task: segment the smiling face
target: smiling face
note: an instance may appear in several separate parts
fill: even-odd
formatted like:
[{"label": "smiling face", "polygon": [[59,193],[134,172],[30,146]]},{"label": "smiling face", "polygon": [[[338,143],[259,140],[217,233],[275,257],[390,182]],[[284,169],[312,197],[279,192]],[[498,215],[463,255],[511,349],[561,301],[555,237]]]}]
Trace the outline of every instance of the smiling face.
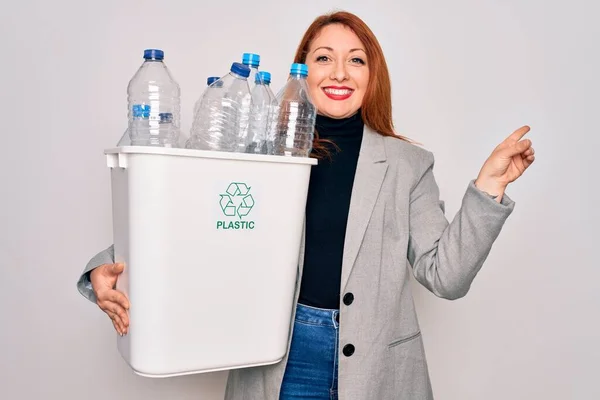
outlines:
[{"label": "smiling face", "polygon": [[308,83],[311,96],[319,114],[329,117],[339,119],[349,117],[355,114],[362,105],[369,81],[369,70],[366,49],[356,34],[349,28],[341,24],[335,23],[324,27],[311,43],[306,59],[309,71],[308,78]]}]

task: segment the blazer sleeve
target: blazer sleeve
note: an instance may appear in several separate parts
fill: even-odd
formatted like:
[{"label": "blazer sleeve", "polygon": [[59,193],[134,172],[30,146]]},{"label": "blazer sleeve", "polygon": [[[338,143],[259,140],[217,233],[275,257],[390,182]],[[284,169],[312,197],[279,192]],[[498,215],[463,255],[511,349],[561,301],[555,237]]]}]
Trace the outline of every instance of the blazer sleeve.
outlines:
[{"label": "blazer sleeve", "polygon": [[114,264],[114,247],[112,244],[111,246],[95,255],[87,264],[83,272],[77,282],[77,288],[80,293],[89,300],[95,304],[97,300],[91,284],[90,277],[91,271],[100,266],[106,264]]},{"label": "blazer sleeve", "polygon": [[408,259],[413,268],[413,274],[420,283],[437,296],[448,299],[457,299],[466,295],[474,279],[487,257],[506,220],[513,211],[515,204],[505,193],[500,203],[476,187],[473,180],[469,182],[459,210],[450,224],[445,216],[444,202],[439,199],[439,189],[433,174],[434,156],[430,151],[424,151],[424,166],[420,175],[410,194]]}]

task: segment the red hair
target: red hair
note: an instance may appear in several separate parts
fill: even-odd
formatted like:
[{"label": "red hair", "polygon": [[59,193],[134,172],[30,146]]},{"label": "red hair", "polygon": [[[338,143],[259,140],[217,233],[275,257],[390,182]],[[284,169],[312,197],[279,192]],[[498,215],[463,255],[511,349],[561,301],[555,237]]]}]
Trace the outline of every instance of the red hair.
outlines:
[{"label": "red hair", "polygon": [[[349,12],[339,11],[318,16],[306,31],[297,49],[294,59],[294,63],[306,63],[306,58],[313,40],[314,40],[324,27],[333,24],[340,24],[352,30],[358,37],[365,47],[369,65],[369,81],[361,109],[361,116],[366,125],[381,135],[395,137],[410,142],[406,137],[396,134],[393,126],[391,92],[391,83],[387,66],[381,46],[371,29],[357,16]],[[323,149],[323,145],[316,134],[313,148],[318,151]]]}]

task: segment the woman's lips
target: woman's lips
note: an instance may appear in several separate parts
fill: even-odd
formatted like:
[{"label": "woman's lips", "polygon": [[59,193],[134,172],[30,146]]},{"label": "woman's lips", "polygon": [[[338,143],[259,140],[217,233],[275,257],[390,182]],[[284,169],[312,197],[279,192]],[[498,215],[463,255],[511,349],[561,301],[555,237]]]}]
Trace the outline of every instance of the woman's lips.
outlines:
[{"label": "woman's lips", "polygon": [[333,100],[337,100],[339,101],[348,99],[353,94],[354,90],[349,88],[343,87],[344,88],[332,87],[326,87],[322,89],[326,96],[331,99]]}]

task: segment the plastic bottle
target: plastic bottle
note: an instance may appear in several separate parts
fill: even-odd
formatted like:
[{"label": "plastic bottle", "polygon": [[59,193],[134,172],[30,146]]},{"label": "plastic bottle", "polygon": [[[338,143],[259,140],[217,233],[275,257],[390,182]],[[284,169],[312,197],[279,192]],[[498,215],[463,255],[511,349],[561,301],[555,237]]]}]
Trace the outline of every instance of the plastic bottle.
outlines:
[{"label": "plastic bottle", "polygon": [[[195,117],[200,107],[201,102],[206,93],[207,93],[212,90],[210,89],[216,89],[218,92],[218,89],[222,88],[222,81],[219,81],[220,77],[215,76],[211,76],[207,78],[207,87],[203,93],[200,97],[196,102],[194,108],[193,116]],[[218,84],[214,86],[212,84],[216,82],[218,82]]]},{"label": "plastic bottle", "polygon": [[[238,133],[238,142],[235,151],[238,152],[246,152],[246,147],[249,135],[248,131],[250,122],[251,106],[250,102],[244,102],[240,115],[240,124],[242,125],[246,124],[246,128]],[[250,68],[250,73],[248,80],[250,91],[252,93],[256,85],[256,81],[257,77],[260,77],[259,70],[261,56],[259,54],[253,53],[243,53],[242,58],[242,64]]]},{"label": "plastic bottle", "polygon": [[308,73],[308,67],[304,64],[297,64],[295,63],[291,65],[289,78],[286,84],[280,91],[277,96],[277,100],[279,108],[275,131],[274,154],[289,156],[308,157],[312,149],[316,116],[316,108],[312,102],[309,92],[306,80]]},{"label": "plastic bottle", "polygon": [[269,95],[272,99],[271,107],[269,115],[269,121],[267,129],[265,138],[266,142],[266,154],[274,155],[274,148],[276,133],[279,111],[279,107],[278,102],[276,96],[272,90],[270,83],[270,76],[269,78],[269,82],[264,82]]},{"label": "plastic bottle", "polygon": [[200,131],[213,131],[218,128],[221,119],[217,113],[204,113],[200,115],[201,108],[213,110],[220,110],[222,99],[224,96],[223,82],[220,77],[211,76],[207,78],[207,87],[196,102],[194,107],[192,127],[190,133],[190,137],[185,145],[186,148],[201,149],[211,149],[207,147],[204,147],[200,139]]},{"label": "plastic bottle", "polygon": [[240,139],[247,131],[248,119],[243,114],[243,110],[246,105],[251,103],[251,96],[247,79],[250,73],[250,68],[240,63],[233,63],[228,74],[211,84],[202,96],[198,110],[194,118],[189,147],[202,150],[225,151],[238,151]]},{"label": "plastic bottle", "polygon": [[[164,62],[164,51],[156,49],[146,49],[144,53],[144,62],[130,81],[128,87],[128,115],[129,119],[128,134],[132,145],[179,147],[180,95],[180,87],[171,75]],[[161,114],[170,115],[168,124],[162,120]]]},{"label": "plastic bottle", "polygon": [[276,108],[277,103],[275,97],[270,89],[271,75],[269,72],[261,71],[255,76],[255,86],[252,92],[252,103],[248,133],[248,137],[246,149],[246,153],[264,154],[268,154],[268,147],[267,138],[273,120],[272,116]]},{"label": "plastic bottle", "polygon": [[250,74],[248,78],[249,85],[251,90],[252,91],[256,83],[256,77],[259,73],[260,61],[261,59],[260,55],[253,53],[243,53],[242,59],[242,63],[250,68]]}]

